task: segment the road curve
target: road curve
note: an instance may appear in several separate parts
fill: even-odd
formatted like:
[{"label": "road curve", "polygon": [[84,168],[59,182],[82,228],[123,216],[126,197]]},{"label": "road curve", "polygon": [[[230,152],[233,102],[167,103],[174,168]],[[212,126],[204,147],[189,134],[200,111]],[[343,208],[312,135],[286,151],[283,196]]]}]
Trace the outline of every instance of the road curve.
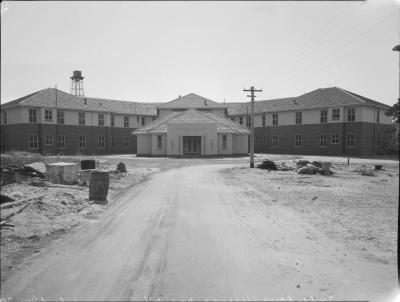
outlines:
[{"label": "road curve", "polygon": [[[386,284],[380,284],[378,280],[387,279],[387,273],[379,266],[364,262],[356,256],[348,255],[344,263],[337,255],[344,252],[344,247],[328,239],[287,210],[274,207],[270,208],[261,203],[247,199],[239,200],[239,191],[244,189],[227,186],[218,171],[229,165],[209,165],[205,166],[189,166],[160,173],[126,193],[122,200],[99,219],[79,227],[52,244],[49,249],[30,258],[23,269],[13,275],[2,284],[1,297],[11,297],[15,300],[41,298],[48,300],[154,300],[190,299],[197,300],[252,300],[301,299],[305,297],[363,299],[381,295],[391,287]],[[315,240],[306,240],[309,235]]]}]

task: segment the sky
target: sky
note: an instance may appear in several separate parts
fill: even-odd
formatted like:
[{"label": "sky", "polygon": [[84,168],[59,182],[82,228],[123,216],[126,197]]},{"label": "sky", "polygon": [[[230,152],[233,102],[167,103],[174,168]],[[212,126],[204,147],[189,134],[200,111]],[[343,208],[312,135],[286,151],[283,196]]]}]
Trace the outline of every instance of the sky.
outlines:
[{"label": "sky", "polygon": [[249,100],[243,90],[252,87],[264,90],[256,95],[258,100],[295,96],[320,88],[337,86],[392,106],[399,96],[399,53],[391,49],[400,42],[400,0],[372,0],[368,1],[288,1],[226,1],[160,2],[136,1],[108,2],[104,1],[40,2],[1,2],[1,104],[48,87],[54,87],[70,93],[70,80],[73,70],[81,70],[84,77],[85,96],[144,102],[166,102],[192,92],[218,102],[245,102]]}]

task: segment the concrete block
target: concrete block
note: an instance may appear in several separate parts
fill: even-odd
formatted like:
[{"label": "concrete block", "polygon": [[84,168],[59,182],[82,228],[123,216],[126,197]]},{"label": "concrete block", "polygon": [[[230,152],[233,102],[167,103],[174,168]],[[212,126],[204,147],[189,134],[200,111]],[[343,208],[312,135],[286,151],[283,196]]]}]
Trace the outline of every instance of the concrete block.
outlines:
[{"label": "concrete block", "polygon": [[71,185],[77,183],[78,179],[78,164],[74,163],[58,162],[59,163],[46,164],[46,177],[49,182],[59,184],[64,184]]},{"label": "concrete block", "polygon": [[90,181],[91,175],[93,172],[97,172],[97,169],[89,169],[85,170],[81,170],[80,173],[80,179],[86,182],[87,183],[91,182]]}]

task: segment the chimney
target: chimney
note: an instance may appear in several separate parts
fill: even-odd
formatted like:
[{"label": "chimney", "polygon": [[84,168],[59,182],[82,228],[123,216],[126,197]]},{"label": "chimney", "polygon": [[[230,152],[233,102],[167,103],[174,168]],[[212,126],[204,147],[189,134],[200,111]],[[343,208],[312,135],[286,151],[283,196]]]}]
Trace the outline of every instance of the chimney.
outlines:
[{"label": "chimney", "polygon": [[87,105],[87,100],[88,99],[84,98],[84,105]]}]

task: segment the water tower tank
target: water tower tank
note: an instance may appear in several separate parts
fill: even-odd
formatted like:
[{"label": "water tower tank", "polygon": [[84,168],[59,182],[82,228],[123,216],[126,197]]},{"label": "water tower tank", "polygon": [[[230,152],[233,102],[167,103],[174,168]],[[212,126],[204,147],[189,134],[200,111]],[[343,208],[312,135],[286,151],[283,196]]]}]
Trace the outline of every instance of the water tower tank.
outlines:
[{"label": "water tower tank", "polygon": [[74,70],[73,72],[73,76],[70,78],[77,79],[83,79],[82,74],[82,72],[78,70]]}]

